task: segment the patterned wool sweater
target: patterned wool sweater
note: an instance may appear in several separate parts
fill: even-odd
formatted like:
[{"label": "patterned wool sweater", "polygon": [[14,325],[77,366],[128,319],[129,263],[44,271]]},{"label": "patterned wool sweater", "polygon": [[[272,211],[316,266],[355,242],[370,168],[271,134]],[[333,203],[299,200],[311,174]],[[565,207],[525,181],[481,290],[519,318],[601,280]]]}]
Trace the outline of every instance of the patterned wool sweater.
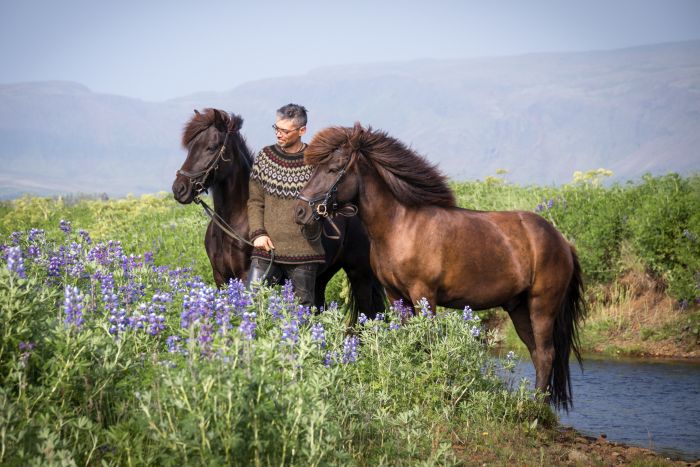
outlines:
[{"label": "patterned wool sweater", "polygon": [[[304,164],[303,150],[297,153],[285,153],[276,144],[264,148],[259,152],[253,164],[249,187],[250,194],[248,204],[248,211],[251,241],[262,235],[268,235],[275,247],[275,262],[287,264],[320,263],[326,262],[321,242],[311,242],[302,235],[300,226],[294,221],[294,207],[299,193],[311,175],[312,167]],[[270,253],[263,249],[253,248],[252,258],[270,259]]]}]

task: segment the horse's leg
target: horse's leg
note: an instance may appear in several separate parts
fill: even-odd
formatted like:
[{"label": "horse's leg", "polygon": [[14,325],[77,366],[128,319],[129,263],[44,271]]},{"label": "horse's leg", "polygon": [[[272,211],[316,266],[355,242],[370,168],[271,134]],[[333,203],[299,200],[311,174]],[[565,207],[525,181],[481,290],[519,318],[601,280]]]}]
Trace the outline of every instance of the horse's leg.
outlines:
[{"label": "horse's leg", "polygon": [[[533,357],[533,361],[536,372],[536,380],[535,387],[543,392],[548,392],[552,371],[555,353],[553,337],[554,324],[557,311],[560,306],[559,300],[550,295],[543,295],[539,296],[535,295],[529,299],[529,314],[535,346],[535,351]],[[549,401],[549,395],[546,400]]]},{"label": "horse's leg", "polygon": [[339,269],[340,268],[334,265],[334,266],[327,268],[316,277],[315,292],[315,297],[314,301],[318,311],[325,306],[325,294],[328,282],[329,282]]},{"label": "horse's leg", "polygon": [[434,316],[436,312],[436,299],[434,291],[429,289],[425,284],[417,282],[410,287],[409,292],[414,308],[423,300],[427,300],[429,309],[432,315]]},{"label": "horse's leg", "polygon": [[356,308],[358,315],[363,312],[368,319],[374,320],[380,308],[383,310],[384,303],[373,303],[376,294],[373,288],[374,284],[374,278],[371,271],[363,271],[358,268],[346,268],[345,271],[348,277],[349,284],[351,289],[351,296],[352,300],[356,301],[353,308]]},{"label": "horse's leg", "polygon": [[508,307],[507,309],[516,331],[521,340],[526,346],[534,364],[535,361],[535,340],[530,317],[528,305],[526,302],[521,302],[513,307]]}]

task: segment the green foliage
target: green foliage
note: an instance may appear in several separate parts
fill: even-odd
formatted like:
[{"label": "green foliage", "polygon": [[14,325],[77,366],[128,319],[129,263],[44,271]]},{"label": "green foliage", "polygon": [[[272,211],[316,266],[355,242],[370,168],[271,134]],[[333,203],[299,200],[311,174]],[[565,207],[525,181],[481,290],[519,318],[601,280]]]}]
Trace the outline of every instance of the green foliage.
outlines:
[{"label": "green foliage", "polygon": [[663,177],[655,178],[648,176],[644,177],[644,183],[633,189],[632,208],[628,222],[632,245],[651,270],[668,281],[670,294],[682,300],[694,300],[700,296],[700,176],[683,179],[674,173]]},{"label": "green foliage", "polygon": [[[112,243],[90,241],[74,230],[66,233],[52,229],[45,236],[18,232],[0,260],[0,428],[0,463],[12,465],[53,464],[77,465],[270,464],[386,464],[408,459],[443,464],[456,460],[449,434],[452,428],[466,424],[497,423],[512,427],[533,426],[534,420],[552,423],[554,414],[523,385],[511,390],[498,376],[499,362],[490,357],[485,345],[471,335],[475,324],[458,314],[441,312],[433,317],[420,316],[405,323],[392,314],[384,321],[367,321],[348,335],[342,310],[334,307],[317,316],[290,300],[288,291],[259,286],[247,292],[238,281],[219,291],[182,269],[163,268]],[[10,259],[13,252],[21,252],[23,263]]]}]

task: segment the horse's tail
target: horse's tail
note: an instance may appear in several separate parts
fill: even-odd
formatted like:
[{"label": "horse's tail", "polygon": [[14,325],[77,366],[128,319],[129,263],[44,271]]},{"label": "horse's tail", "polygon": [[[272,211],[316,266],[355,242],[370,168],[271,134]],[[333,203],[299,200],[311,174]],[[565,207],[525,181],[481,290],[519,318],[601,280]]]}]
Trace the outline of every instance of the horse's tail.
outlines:
[{"label": "horse's tail", "polygon": [[581,269],[577,254],[573,246],[571,246],[571,251],[574,269],[561,310],[555,320],[553,337],[555,352],[553,367],[550,379],[550,398],[552,404],[568,411],[572,404],[572,394],[569,364],[570,353],[572,349],[581,368],[583,368],[580,350],[579,334],[579,326],[586,314],[586,308],[583,295],[584,289]]},{"label": "horse's tail", "polygon": [[354,328],[359,318],[359,314],[364,313],[369,319],[374,319],[377,313],[381,313],[386,309],[387,303],[386,291],[374,274],[370,273],[361,280],[348,281],[350,285],[348,298],[350,319],[349,325]]}]

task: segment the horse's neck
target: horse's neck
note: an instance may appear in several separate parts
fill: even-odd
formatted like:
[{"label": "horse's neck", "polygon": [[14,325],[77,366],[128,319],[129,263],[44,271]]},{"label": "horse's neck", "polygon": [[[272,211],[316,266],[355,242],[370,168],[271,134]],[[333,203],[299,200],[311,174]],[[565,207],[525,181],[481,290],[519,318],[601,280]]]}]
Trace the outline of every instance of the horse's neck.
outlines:
[{"label": "horse's neck", "polygon": [[[240,222],[243,218],[247,218],[247,203],[249,196],[249,182],[250,172],[247,166],[239,160],[237,160],[231,174],[212,186],[211,190],[214,205],[214,209],[219,216],[231,222]],[[236,155],[232,157],[240,157]]]},{"label": "horse's neck", "polygon": [[370,237],[374,241],[390,237],[393,229],[397,224],[400,218],[406,214],[406,207],[401,204],[393,195],[385,184],[373,170],[367,170],[362,176],[362,188],[359,195],[358,202],[358,207],[359,215]]}]

